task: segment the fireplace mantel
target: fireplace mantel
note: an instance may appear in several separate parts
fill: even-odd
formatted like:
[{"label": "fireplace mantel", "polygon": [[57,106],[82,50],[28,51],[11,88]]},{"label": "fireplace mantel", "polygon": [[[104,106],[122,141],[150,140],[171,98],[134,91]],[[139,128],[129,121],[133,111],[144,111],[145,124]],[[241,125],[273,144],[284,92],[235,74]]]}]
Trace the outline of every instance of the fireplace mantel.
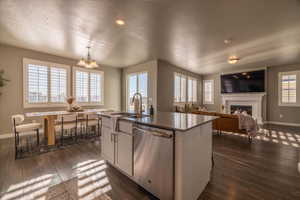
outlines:
[{"label": "fireplace mantel", "polygon": [[221,95],[222,99],[222,106],[223,104],[225,109],[224,112],[229,114],[230,112],[230,106],[233,105],[239,105],[252,106],[252,116],[258,120],[256,121],[260,124],[263,124],[263,99],[266,94],[267,93],[239,93],[235,94],[223,94]]}]

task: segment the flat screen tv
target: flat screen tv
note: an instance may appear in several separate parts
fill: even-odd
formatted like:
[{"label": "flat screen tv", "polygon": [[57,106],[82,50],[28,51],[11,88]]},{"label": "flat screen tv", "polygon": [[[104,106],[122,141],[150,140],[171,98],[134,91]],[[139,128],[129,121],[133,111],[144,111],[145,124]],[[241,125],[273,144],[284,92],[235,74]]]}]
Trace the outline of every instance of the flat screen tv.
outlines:
[{"label": "flat screen tv", "polygon": [[257,71],[247,72],[231,74],[221,75],[221,93],[225,94],[228,93],[242,93],[261,92],[265,92],[265,70],[261,70]]}]

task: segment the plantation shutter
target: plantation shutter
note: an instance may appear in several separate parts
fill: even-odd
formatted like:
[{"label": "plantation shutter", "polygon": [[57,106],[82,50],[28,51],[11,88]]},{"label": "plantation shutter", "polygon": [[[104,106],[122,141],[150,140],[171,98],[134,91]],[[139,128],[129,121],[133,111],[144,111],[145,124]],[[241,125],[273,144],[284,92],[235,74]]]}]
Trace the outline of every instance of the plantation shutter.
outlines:
[{"label": "plantation shutter", "polygon": [[27,91],[28,91],[27,95],[27,99],[28,103],[44,103],[48,102],[48,67],[46,66],[30,64],[28,65],[27,74],[27,81],[28,79],[27,86]]}]

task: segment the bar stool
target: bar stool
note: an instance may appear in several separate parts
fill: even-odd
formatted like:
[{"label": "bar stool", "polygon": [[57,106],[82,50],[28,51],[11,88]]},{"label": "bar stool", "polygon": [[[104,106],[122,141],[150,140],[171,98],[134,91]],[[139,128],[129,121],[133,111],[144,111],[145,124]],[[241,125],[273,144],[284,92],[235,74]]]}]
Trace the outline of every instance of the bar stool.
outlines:
[{"label": "bar stool", "polygon": [[[12,115],[11,120],[12,118],[13,127],[13,131],[15,135],[15,159],[19,158],[18,157],[19,150],[20,146],[20,136],[27,136],[34,135],[36,132],[37,142],[37,146],[38,148],[40,143],[39,134],[39,128],[41,128],[41,124],[39,123],[34,122],[30,123],[22,124],[24,121],[24,115],[20,114],[16,114],[18,115]],[[28,145],[28,141],[27,144],[27,149],[29,148]]]},{"label": "bar stool", "polygon": [[[75,139],[76,142],[77,140],[77,135],[78,121],[77,114],[70,114],[68,115],[59,115],[56,121],[55,122],[55,132],[58,133],[60,132],[60,145],[63,146],[64,144],[64,139],[66,139],[68,137]],[[73,137],[72,131],[74,131],[74,136],[76,137]]]},{"label": "bar stool", "polygon": [[[84,114],[84,121],[82,121],[82,126],[84,130],[85,128],[85,136],[87,137],[91,136],[100,137],[101,133],[101,118],[96,114]],[[94,133],[92,133],[92,128],[94,128]]]}]

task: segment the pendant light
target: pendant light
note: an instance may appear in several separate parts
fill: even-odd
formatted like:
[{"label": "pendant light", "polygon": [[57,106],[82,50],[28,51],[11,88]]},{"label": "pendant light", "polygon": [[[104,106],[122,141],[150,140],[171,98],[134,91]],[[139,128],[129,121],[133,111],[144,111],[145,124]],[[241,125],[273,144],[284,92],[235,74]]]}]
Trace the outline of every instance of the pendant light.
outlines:
[{"label": "pendant light", "polygon": [[88,46],[87,47],[88,50],[87,59],[81,58],[77,64],[79,66],[81,66],[87,68],[97,68],[98,66],[98,65],[95,60],[92,60],[90,54],[90,48],[92,47]]}]

